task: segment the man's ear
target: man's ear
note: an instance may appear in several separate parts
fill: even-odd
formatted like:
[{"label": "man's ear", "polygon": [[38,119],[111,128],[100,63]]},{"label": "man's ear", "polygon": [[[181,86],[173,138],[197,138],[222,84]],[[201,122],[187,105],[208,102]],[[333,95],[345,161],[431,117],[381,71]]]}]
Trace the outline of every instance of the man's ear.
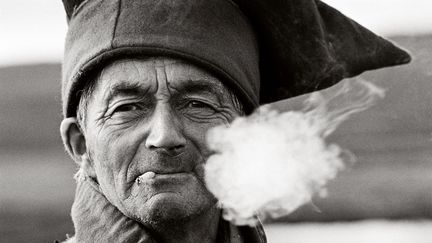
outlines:
[{"label": "man's ear", "polygon": [[85,136],[79,125],[78,120],[74,117],[70,117],[64,119],[61,123],[60,127],[60,131],[61,135],[65,148],[69,154],[72,158],[88,176],[96,178],[94,167],[94,165],[90,158],[88,149],[87,149]]}]

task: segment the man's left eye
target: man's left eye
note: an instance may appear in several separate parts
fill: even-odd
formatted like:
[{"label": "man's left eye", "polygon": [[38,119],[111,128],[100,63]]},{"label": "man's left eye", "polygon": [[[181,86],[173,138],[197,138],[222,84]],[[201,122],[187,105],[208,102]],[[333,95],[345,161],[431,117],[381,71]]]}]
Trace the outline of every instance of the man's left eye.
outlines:
[{"label": "man's left eye", "polygon": [[187,102],[186,107],[185,106],[187,114],[195,116],[210,116],[215,114],[216,110],[213,106],[207,103],[201,101],[194,100]]},{"label": "man's left eye", "polygon": [[193,108],[207,108],[211,109],[212,107],[209,105],[203,102],[197,101],[191,101],[188,103],[188,107]]}]

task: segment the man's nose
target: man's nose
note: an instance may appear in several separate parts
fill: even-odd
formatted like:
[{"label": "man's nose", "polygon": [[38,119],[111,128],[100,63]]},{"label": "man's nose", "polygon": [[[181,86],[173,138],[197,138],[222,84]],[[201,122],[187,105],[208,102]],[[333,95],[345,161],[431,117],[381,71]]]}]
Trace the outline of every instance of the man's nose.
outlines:
[{"label": "man's nose", "polygon": [[153,115],[149,129],[149,133],[145,143],[146,147],[149,149],[169,154],[169,155],[174,156],[180,154],[184,151],[186,144],[186,140],[182,132],[182,126],[181,122],[177,119],[169,109],[165,108],[159,108],[154,111]]}]

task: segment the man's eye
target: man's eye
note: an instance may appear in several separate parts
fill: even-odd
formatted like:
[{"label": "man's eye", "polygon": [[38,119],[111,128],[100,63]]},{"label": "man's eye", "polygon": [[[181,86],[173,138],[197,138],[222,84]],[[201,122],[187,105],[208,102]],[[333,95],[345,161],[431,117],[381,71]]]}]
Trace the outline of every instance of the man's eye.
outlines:
[{"label": "man's eye", "polygon": [[115,108],[115,111],[114,109],[113,113],[124,112],[136,111],[140,109],[140,106],[136,104],[123,104],[125,105],[121,105]]},{"label": "man's eye", "polygon": [[202,116],[211,116],[215,114],[216,112],[216,110],[212,105],[205,102],[194,100],[187,102],[186,106],[184,111],[187,113],[184,113],[193,116],[201,117]]},{"label": "man's eye", "polygon": [[191,101],[188,103],[188,107],[191,108],[207,108],[211,109],[213,108],[209,105],[203,102],[197,101]]}]

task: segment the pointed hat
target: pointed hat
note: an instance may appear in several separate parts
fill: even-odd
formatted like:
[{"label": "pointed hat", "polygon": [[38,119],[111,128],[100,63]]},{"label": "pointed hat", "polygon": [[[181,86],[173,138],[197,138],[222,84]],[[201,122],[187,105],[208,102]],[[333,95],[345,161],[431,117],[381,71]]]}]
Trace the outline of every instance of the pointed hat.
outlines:
[{"label": "pointed hat", "polygon": [[69,25],[66,41],[63,65],[62,90],[63,110],[66,117],[75,116],[80,91],[89,80],[87,75],[104,67],[109,61],[127,57],[166,56],[185,59],[213,73],[235,92],[249,112],[259,105],[288,98],[329,87],[345,78],[355,76],[367,70],[408,63],[410,59],[409,54],[389,41],[378,36],[319,0],[122,0],[63,0]]}]

